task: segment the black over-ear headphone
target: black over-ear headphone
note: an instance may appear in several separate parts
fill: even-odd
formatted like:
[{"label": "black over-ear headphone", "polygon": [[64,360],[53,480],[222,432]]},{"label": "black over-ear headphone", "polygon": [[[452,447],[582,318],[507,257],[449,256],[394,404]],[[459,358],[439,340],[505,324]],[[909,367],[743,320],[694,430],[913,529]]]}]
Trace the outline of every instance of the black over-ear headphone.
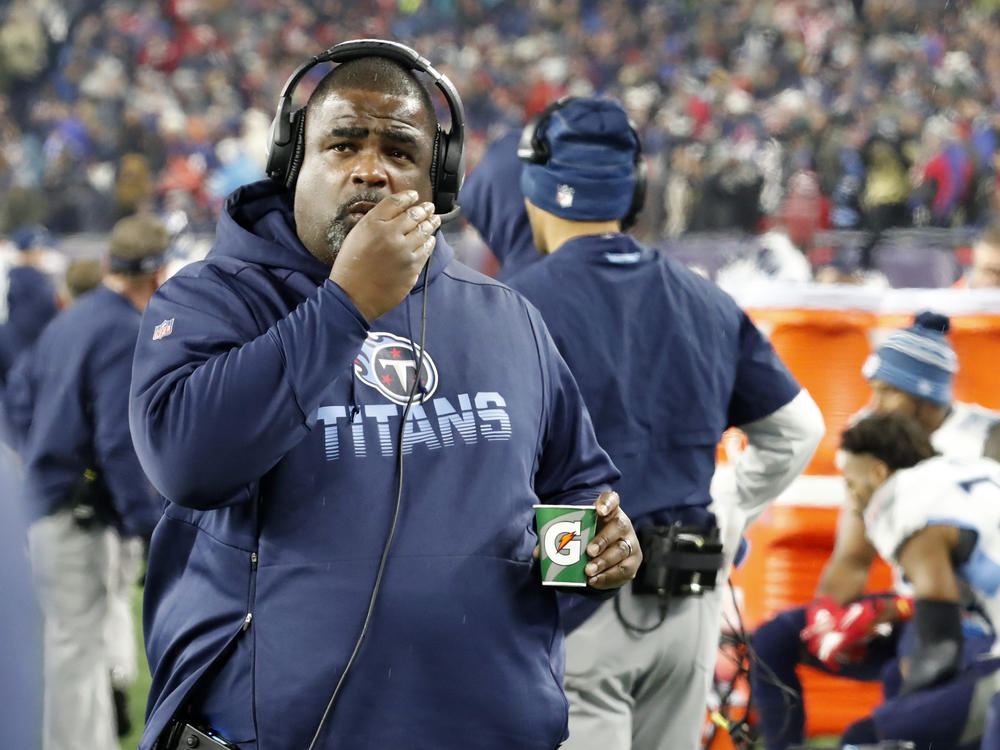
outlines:
[{"label": "black over-ear headphone", "polygon": [[[518,157],[523,161],[535,164],[545,164],[551,157],[551,150],[548,142],[539,132],[543,124],[547,122],[553,113],[580,98],[572,96],[567,96],[554,101],[528,121],[522,131],[517,150]],[[627,214],[620,220],[623,232],[633,226],[644,205],[647,187],[647,168],[642,154],[641,141],[633,123],[629,119],[629,125],[636,144],[633,166],[633,175],[635,183],[632,199]]]},{"label": "black over-ear headphone", "polygon": [[363,57],[384,57],[399,63],[408,69],[422,72],[430,77],[446,99],[450,112],[451,124],[448,132],[438,126],[434,142],[430,174],[435,204],[435,212],[442,215],[442,221],[458,214],[457,197],[465,176],[464,153],[464,107],[452,82],[432,66],[429,61],[407,46],[393,41],[373,39],[360,39],[340,43],[313,57],[298,67],[287,80],[280,94],[276,113],[270,128],[266,169],[267,175],[289,189],[293,189],[303,160],[304,152],[305,107],[292,112],[292,95],[298,83],[310,69],[324,62],[340,63]]}]

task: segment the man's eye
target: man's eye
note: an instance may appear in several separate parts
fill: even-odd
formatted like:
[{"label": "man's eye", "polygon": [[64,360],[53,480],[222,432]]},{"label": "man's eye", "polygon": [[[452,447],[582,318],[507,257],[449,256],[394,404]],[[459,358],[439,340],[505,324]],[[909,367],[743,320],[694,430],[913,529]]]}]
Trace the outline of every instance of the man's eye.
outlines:
[{"label": "man's eye", "polygon": [[408,160],[412,161],[412,157],[408,152],[398,149],[392,149],[388,152],[392,158]]},{"label": "man's eye", "polygon": [[343,152],[348,151],[351,147],[351,143],[342,142],[331,144],[331,150],[338,152]]}]

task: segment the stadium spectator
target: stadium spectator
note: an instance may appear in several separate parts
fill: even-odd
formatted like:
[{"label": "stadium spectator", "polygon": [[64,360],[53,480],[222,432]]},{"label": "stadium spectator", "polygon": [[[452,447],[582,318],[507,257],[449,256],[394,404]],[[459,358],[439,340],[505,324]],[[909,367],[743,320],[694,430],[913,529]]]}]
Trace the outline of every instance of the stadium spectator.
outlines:
[{"label": "stadium spectator", "polygon": [[830,210],[829,200],[820,191],[817,173],[811,169],[804,169],[796,172],[789,178],[787,191],[777,217],[781,227],[791,242],[802,252],[812,246],[814,234],[819,231],[830,228],[829,214]]},{"label": "stadium spectator", "polygon": [[796,282],[807,282],[812,279],[813,272],[809,261],[789,235],[786,226],[779,224],[747,242],[747,249],[724,264],[717,272],[716,279],[720,287],[731,292],[753,282],[765,280]]},{"label": "stadium spectator", "polygon": [[688,227],[695,231],[731,231],[751,233],[756,231],[761,218],[760,197],[763,186],[763,177],[752,161],[739,159],[730,143],[722,142],[710,151],[711,158],[708,173],[701,186],[699,199],[694,202]]},{"label": "stadium spectator", "polygon": [[[7,400],[25,473],[25,499],[32,522],[29,531],[31,560],[44,621],[44,665],[43,750],[117,747],[113,687],[124,689],[125,671],[113,676],[109,665],[134,644],[131,596],[138,575],[137,538],[149,536],[162,508],[138,464],[127,426],[127,407],[132,357],[141,313],[157,285],[168,235],[158,219],[135,215],[118,221],[109,237],[109,272],[100,286],[60,314],[46,328],[30,351],[30,361],[8,385]],[[104,635],[110,627],[118,653],[110,655]],[[131,679],[135,678],[135,653],[131,650]]]},{"label": "stadium spectator", "polygon": [[[941,747],[977,748],[983,739],[988,697],[1000,691],[1000,642],[988,654],[970,660],[963,635],[962,610],[978,607],[992,623],[1000,620],[1000,594],[997,587],[1000,564],[1000,465],[990,458],[948,458],[936,456],[925,429],[915,419],[896,412],[867,416],[843,432],[841,447],[845,457],[842,469],[849,492],[848,507],[861,518],[867,537],[883,558],[898,566],[913,590],[913,616],[900,641],[900,684],[873,713],[849,726],[840,738],[840,747],[874,745],[886,740],[909,740],[922,750]],[[839,627],[820,637],[821,649],[840,650],[842,641],[873,634],[880,617],[870,615],[876,611],[869,602],[852,604],[843,614],[841,622],[851,619],[847,638]]]},{"label": "stadium spectator", "polygon": [[[869,612],[887,613],[899,600],[895,593],[861,598],[877,551],[867,536],[860,516],[848,504],[840,513],[833,552],[820,577],[812,604],[787,610],[759,626],[751,638],[762,665],[751,665],[753,692],[768,750],[778,750],[803,741],[805,718],[801,699],[789,704],[773,677],[801,693],[801,684],[794,670],[799,662],[855,679],[883,681],[890,693],[898,681],[898,628],[852,653],[858,643],[846,639],[838,651],[817,655],[823,638],[809,635],[831,613],[841,613],[848,604],[861,600]],[[952,380],[959,364],[946,336],[949,321],[943,316],[925,312],[917,316],[912,326],[893,332],[865,362],[864,372],[872,391],[868,410],[878,414],[899,413],[915,419],[930,435],[935,449],[948,457],[977,458],[982,454],[988,433],[1000,416],[974,404],[953,401]],[[993,639],[984,636],[970,613],[966,646],[971,656],[988,648]],[[899,593],[909,593],[905,586]]]},{"label": "stadium spectator", "polygon": [[909,201],[914,224],[918,226],[951,226],[956,223],[962,223],[973,179],[975,166],[958,137],[955,124],[943,115],[935,115],[926,122],[920,147],[924,157],[915,169],[915,186]]},{"label": "stadium spectator", "polygon": [[39,15],[27,0],[15,0],[6,7],[0,31],[0,90],[4,90],[9,97],[13,115],[22,125],[28,121],[27,111],[30,105],[30,97],[36,82],[48,65],[50,40]]},{"label": "stadium spectator", "polygon": [[459,101],[449,102],[455,133],[439,134],[431,97],[408,67],[412,50],[381,44],[338,47],[341,63],[322,79],[294,120],[304,124],[300,140],[271,148],[270,180],[250,184],[228,198],[210,255],[171,276],[149,304],[137,345],[130,415],[136,449],[153,482],[170,501],[150,545],[145,594],[147,651],[154,676],[141,749],[182,729],[186,719],[211,724],[239,746],[389,747],[554,748],[566,737],[566,703],[560,682],[564,643],[555,596],[533,564],[533,502],[598,504],[598,528],[587,569],[589,591],[618,587],[633,577],[641,558],[637,539],[613,492],[600,492],[619,475],[597,441],[576,387],[537,313],[511,290],[461,265],[438,233],[441,214],[451,213],[460,182]]},{"label": "stadium spectator", "polygon": [[[525,163],[518,184],[496,175],[491,204],[473,213],[515,223],[525,207],[540,258],[506,280],[539,308],[588,405],[599,441],[624,475],[616,485],[643,539],[645,561],[632,588],[620,590],[614,602],[564,602],[563,621],[568,629],[565,686],[570,699],[570,735],[564,748],[686,748],[698,745],[718,638],[725,573],[745,523],[761,512],[804,468],[823,434],[822,416],[810,396],[802,390],[749,318],[715,285],[622,233],[638,218],[645,189],[639,141],[620,102],[598,98],[571,98],[555,102],[525,128],[517,151]],[[737,483],[712,511],[710,489],[718,440],[729,425],[740,425],[748,436],[748,446],[736,468]],[[700,562],[685,567],[676,563],[661,545],[680,528],[704,548]],[[525,197],[518,204],[497,194],[518,191]],[[668,591],[657,590],[666,574],[677,581]],[[691,335],[706,326],[716,333],[710,338]],[[693,542],[686,555],[699,558]]]},{"label": "stadium spectator", "polygon": [[892,119],[882,118],[876,125],[861,154],[864,163],[865,175],[860,201],[864,225],[869,231],[876,235],[891,227],[907,226],[910,221],[910,214],[907,208],[907,202],[912,188],[909,177],[910,164],[904,150],[898,124]]},{"label": "stadium spectator", "polygon": [[1000,223],[993,223],[982,231],[975,239],[972,246],[972,261],[970,266],[960,279],[954,284],[952,288],[972,288],[979,289],[1000,288]]}]

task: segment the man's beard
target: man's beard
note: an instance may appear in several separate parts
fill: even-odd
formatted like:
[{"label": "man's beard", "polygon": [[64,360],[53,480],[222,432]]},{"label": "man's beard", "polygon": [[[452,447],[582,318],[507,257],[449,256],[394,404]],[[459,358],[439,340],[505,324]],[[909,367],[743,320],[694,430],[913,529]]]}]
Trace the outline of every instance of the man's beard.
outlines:
[{"label": "man's beard", "polygon": [[357,222],[352,223],[348,221],[352,207],[359,202],[369,202],[373,204],[379,203],[383,196],[376,191],[368,191],[354,196],[339,206],[336,214],[330,221],[325,235],[326,245],[325,249],[327,257],[320,259],[332,265],[338,256],[343,243],[350,231]]}]

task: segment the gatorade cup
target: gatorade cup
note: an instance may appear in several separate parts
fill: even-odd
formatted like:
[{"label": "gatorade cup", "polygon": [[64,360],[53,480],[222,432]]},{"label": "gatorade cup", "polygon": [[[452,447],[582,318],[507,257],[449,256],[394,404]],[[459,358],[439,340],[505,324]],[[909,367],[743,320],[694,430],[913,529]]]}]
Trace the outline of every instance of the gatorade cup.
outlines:
[{"label": "gatorade cup", "polygon": [[587,585],[587,577],[583,571],[590,559],[585,550],[596,533],[597,513],[593,506],[534,504],[536,526],[539,538],[542,585],[581,587]]}]

